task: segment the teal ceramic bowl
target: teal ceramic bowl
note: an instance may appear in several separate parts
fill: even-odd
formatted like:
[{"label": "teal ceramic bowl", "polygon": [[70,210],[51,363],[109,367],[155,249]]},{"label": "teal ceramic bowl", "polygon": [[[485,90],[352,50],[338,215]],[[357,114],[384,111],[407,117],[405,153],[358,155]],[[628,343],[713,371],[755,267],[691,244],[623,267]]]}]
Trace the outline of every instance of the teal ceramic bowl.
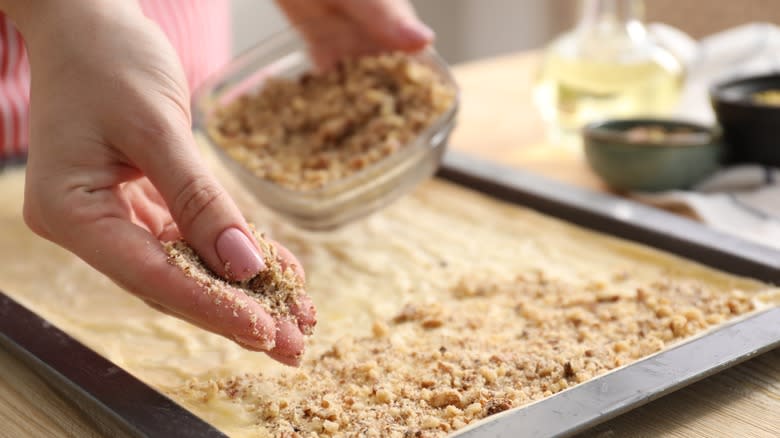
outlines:
[{"label": "teal ceramic bowl", "polygon": [[723,152],[723,144],[719,130],[683,121],[660,119],[623,119],[600,122],[587,125],[583,132],[585,153],[590,166],[611,188],[626,191],[659,191],[689,188],[718,169]]}]

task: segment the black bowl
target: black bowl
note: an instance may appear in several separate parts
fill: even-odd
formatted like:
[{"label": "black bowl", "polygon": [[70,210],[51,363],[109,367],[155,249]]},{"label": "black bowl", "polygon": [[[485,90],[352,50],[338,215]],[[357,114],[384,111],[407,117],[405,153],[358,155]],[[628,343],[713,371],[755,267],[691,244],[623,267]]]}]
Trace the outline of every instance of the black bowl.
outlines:
[{"label": "black bowl", "polygon": [[728,81],[714,86],[710,91],[710,97],[717,119],[723,130],[723,137],[727,147],[726,161],[734,163],[756,163],[775,166],[780,166],[780,104],[761,103],[754,98],[755,94],[763,91],[774,90],[780,91],[780,74],[764,75]]}]

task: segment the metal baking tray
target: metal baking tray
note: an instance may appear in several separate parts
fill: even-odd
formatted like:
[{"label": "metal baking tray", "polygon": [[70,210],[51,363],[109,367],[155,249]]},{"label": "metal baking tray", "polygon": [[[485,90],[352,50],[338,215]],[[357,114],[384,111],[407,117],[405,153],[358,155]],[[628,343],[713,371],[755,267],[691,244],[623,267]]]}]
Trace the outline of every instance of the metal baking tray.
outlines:
[{"label": "metal baking tray", "polygon": [[[703,335],[534,403],[516,408],[488,418],[456,433],[458,437],[568,436],[585,430],[666,394],[780,345],[780,306],[720,327]],[[593,230],[648,245],[721,270],[774,284],[780,284],[780,252],[716,232],[694,222],[635,202],[558,183],[524,172],[456,153],[449,152],[437,176],[508,202],[515,203]],[[177,404],[4,295],[0,292],[0,344],[23,360],[47,382],[86,412],[99,428],[112,436],[164,436],[223,437],[222,433]]]}]

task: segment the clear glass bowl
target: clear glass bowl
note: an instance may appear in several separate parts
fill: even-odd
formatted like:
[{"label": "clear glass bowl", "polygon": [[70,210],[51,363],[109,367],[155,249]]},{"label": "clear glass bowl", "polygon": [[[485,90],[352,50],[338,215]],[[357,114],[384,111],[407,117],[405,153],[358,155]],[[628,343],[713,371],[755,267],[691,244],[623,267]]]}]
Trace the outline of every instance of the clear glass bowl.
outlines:
[{"label": "clear glass bowl", "polygon": [[435,172],[439,165],[455,122],[458,106],[457,88],[448,66],[432,49],[425,50],[412,56],[438,73],[446,84],[457,90],[452,106],[411,142],[389,156],[344,179],[332,181],[320,188],[306,191],[296,191],[259,177],[229,156],[208,133],[207,122],[215,109],[225,105],[243,94],[257,92],[269,77],[296,78],[314,68],[305,41],[291,28],[256,46],[238,57],[222,70],[207,80],[192,96],[193,130],[204,138],[228,168],[261,202],[299,227],[314,230],[323,230],[335,228],[378,210],[412,189]]}]

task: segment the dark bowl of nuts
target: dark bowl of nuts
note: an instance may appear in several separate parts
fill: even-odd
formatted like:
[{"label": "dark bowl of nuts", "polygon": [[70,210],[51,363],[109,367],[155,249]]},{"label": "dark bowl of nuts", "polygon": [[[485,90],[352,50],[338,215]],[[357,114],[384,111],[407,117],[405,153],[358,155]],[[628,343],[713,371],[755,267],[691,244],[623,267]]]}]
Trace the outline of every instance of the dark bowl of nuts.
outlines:
[{"label": "dark bowl of nuts", "polygon": [[689,188],[715,171],[719,166],[723,151],[719,130],[684,121],[656,119],[625,119],[593,123],[586,126],[583,132],[586,158],[592,169],[613,189],[636,191],[657,191]]},{"label": "dark bowl of nuts", "polygon": [[761,75],[732,80],[717,84],[710,91],[711,102],[719,123],[723,130],[724,139],[729,151],[727,159],[731,162],[741,162],[756,163],[774,166],[780,166],[780,95],[780,74]]},{"label": "dark bowl of nuts", "polygon": [[297,226],[315,230],[332,229],[376,211],[407,192],[436,171],[455,123],[458,106],[458,91],[447,65],[431,48],[415,54],[386,53],[344,60],[333,68],[319,72],[310,57],[305,43],[294,30],[288,30],[246,52],[201,86],[193,95],[194,132],[206,140],[225,164],[261,202]]}]

